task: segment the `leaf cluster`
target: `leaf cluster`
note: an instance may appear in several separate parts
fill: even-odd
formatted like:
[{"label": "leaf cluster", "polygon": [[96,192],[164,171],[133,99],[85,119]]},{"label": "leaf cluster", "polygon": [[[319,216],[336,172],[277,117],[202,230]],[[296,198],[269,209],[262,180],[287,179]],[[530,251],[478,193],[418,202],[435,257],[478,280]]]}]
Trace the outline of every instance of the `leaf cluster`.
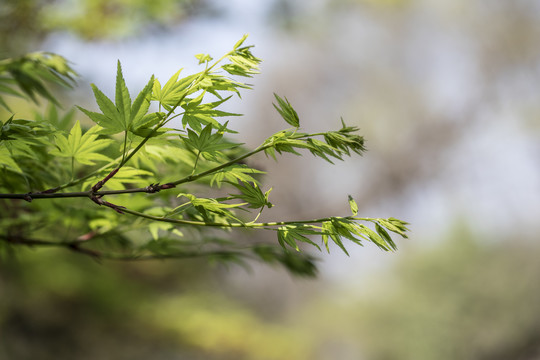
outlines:
[{"label": "leaf cluster", "polygon": [[10,109],[4,98],[4,94],[29,99],[36,103],[38,95],[58,105],[59,103],[46,87],[45,83],[49,83],[71,87],[77,74],[70,66],[66,59],[56,54],[44,52],[36,52],[17,58],[13,58],[5,59],[0,61],[0,105],[10,111]]},{"label": "leaf cluster", "polygon": [[[357,134],[357,128],[343,124],[338,130],[316,133],[301,132],[299,116],[287,98],[276,95],[274,107],[290,128],[272,135],[252,150],[231,139],[239,134],[229,125],[238,114],[221,110],[223,104],[251,86],[235,78],[248,78],[258,73],[260,60],[253,55],[251,46],[243,46],[245,35],[230,51],[217,60],[206,54],[195,55],[202,71],[180,78],[181,69],[162,84],[153,74],[133,101],[127,87],[121,65],[118,60],[114,95],[109,97],[95,85],[91,85],[98,111],[77,107],[89,120],[75,120],[73,112],[60,117],[52,97],[41,82],[45,80],[67,85],[75,74],[64,59],[56,55],[35,55],[0,63],[0,73],[11,74],[10,82],[0,79],[0,91],[34,100],[37,93],[54,103],[44,114],[39,114],[32,120],[10,118],[2,122],[0,130],[0,205],[8,208],[14,199],[33,201],[26,210],[26,221],[33,225],[40,218],[40,226],[21,229],[2,221],[4,244],[15,244],[58,246],[99,258],[126,259],[206,257],[228,262],[242,262],[252,259],[281,264],[293,272],[306,275],[315,274],[314,258],[300,248],[299,243],[328,251],[332,243],[346,253],[345,239],[360,246],[367,240],[385,251],[396,250],[396,245],[389,233],[406,237],[406,223],[397,219],[359,218],[357,204],[349,197],[352,216],[330,216],[313,220],[257,222],[262,212],[274,206],[270,199],[271,188],[266,188],[260,181],[264,172],[248,165],[249,158],[261,152],[277,160],[277,154],[288,153],[298,155],[306,151],[331,163],[365,151],[363,137]],[[277,245],[225,240],[221,234],[232,229],[247,229],[277,232]],[[66,233],[69,238],[58,240],[53,234]]]}]

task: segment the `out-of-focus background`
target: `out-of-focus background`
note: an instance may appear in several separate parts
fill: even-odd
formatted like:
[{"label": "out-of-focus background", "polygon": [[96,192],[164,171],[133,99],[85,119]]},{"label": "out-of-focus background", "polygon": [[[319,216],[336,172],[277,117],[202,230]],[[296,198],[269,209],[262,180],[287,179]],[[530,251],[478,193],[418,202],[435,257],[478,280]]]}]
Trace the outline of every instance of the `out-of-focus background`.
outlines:
[{"label": "out-of-focus background", "polygon": [[234,124],[248,146],[253,146],[284,125],[272,107],[272,91],[288,98],[300,115],[303,128],[310,131],[337,129],[341,115],[348,124],[360,127],[370,149],[365,156],[332,166],[313,158],[283,156],[277,164],[260,156],[255,162],[269,173],[265,182],[273,186],[271,218],[309,218],[348,213],[347,194],[355,196],[363,216],[399,218],[411,222],[412,238],[399,242],[397,253],[383,253],[374,247],[350,248],[350,258],[334,248],[330,255],[321,254],[320,275],[316,280],[295,279],[284,271],[254,264],[252,269],[211,267],[204,261],[173,261],[137,264],[99,263],[75,255],[43,250],[23,253],[17,261],[0,265],[0,359],[416,359],[540,359],[540,246],[537,234],[540,228],[540,2],[532,0],[304,0],[230,0],[1,0],[0,5],[0,55],[5,58],[36,50],[53,51],[68,58],[82,77],[77,90],[63,95],[67,104],[92,105],[89,83],[95,83],[107,93],[113,90],[117,58],[122,61],[126,80],[133,92],[142,87],[152,73],[164,81],[181,67],[196,71],[195,53],[223,54],[246,32],[257,56],[263,59],[262,73],[251,80],[255,87],[229,106],[245,116]]}]

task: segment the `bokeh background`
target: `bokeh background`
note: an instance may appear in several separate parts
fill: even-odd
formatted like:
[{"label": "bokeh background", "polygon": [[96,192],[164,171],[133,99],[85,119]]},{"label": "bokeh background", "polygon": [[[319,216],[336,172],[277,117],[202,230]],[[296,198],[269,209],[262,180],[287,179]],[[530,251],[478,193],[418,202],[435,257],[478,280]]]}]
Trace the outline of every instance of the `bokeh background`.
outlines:
[{"label": "bokeh background", "polygon": [[[200,260],[132,264],[102,263],[52,250],[28,251],[0,265],[0,359],[416,359],[540,359],[540,245],[538,241],[540,206],[540,2],[532,0],[262,0],[258,1],[236,0],[1,0],[0,5],[0,56],[9,57],[40,49],[67,56],[81,76],[78,89],[62,95],[66,104],[92,105],[89,83],[95,83],[108,94],[112,92],[117,59],[121,59],[128,86],[135,92],[144,85],[151,74],[166,80],[181,67],[196,70],[195,53],[223,54],[246,32],[257,56],[263,59],[262,73],[251,80],[255,88],[228,106],[246,116],[233,120],[247,146],[255,146],[283,125],[272,105],[272,91],[288,98],[300,115],[303,129],[313,131],[339,128],[339,117],[360,128],[369,150],[365,156],[332,166],[308,157],[282,156],[277,164],[260,156],[254,163],[269,172],[265,182],[273,187],[272,202],[278,205],[266,216],[282,219],[309,218],[348,213],[347,194],[355,196],[363,216],[401,218],[411,223],[411,239],[399,242],[397,253],[383,253],[374,247],[350,248],[350,258],[334,248],[330,255],[322,254],[318,279],[296,279],[282,270],[255,264],[250,269],[214,267]],[[30,110],[17,108],[18,115]]]}]

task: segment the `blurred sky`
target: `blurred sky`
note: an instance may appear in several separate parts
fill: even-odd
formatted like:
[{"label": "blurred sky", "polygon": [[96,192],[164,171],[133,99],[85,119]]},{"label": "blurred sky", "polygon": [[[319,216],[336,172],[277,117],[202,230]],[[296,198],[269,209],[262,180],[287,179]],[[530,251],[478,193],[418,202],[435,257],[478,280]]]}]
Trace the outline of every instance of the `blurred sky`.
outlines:
[{"label": "blurred sky", "polygon": [[[474,231],[496,240],[518,227],[533,234],[540,211],[540,194],[538,128],[538,77],[540,58],[537,52],[526,53],[531,59],[524,68],[518,51],[516,65],[500,70],[498,54],[489,55],[492,27],[500,26],[513,43],[521,37],[512,38],[494,16],[504,16],[504,1],[483,2],[451,1],[323,1],[211,1],[218,14],[190,18],[170,33],[142,35],[126,41],[87,43],[63,34],[52,35],[43,46],[70,59],[85,81],[96,83],[106,93],[112,93],[117,58],[121,60],[125,76],[132,93],[143,87],[153,72],[163,83],[182,66],[188,73],[196,70],[195,53],[209,53],[217,57],[224,53],[245,33],[250,33],[247,43],[256,45],[254,53],[264,60],[261,74],[253,79],[254,91],[243,93],[243,101],[235,101],[230,107],[247,115],[236,126],[247,145],[255,146],[267,135],[283,126],[277,114],[271,113],[272,90],[286,96],[298,110],[306,130],[333,129],[339,127],[339,117],[360,128],[366,136],[369,152],[361,159],[351,159],[334,167],[305,159],[283,159],[277,164],[264,165],[270,172],[267,183],[276,186],[278,209],[272,216],[277,217],[287,212],[305,217],[348,212],[346,198],[349,193],[360,200],[362,214],[375,217],[397,217],[411,222],[412,236],[405,246],[423,246],[438,239],[457,222],[466,222]],[[372,247],[358,248],[350,247],[351,259],[334,250],[334,255],[326,260],[321,272],[331,279],[349,274],[348,279],[360,277],[392,257]],[[291,200],[307,198],[305,203],[294,205]],[[528,13],[540,24],[539,13]]]}]

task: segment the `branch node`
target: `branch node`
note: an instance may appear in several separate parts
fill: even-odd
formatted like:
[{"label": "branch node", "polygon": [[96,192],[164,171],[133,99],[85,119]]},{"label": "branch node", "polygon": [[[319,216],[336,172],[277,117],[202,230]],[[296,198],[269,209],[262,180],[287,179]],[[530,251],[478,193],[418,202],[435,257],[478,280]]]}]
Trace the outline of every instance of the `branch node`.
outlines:
[{"label": "branch node", "polygon": [[33,199],[31,195],[32,195],[32,193],[28,193],[24,195],[23,199],[28,202],[32,202]]},{"label": "branch node", "polygon": [[110,172],[104,179],[97,182],[92,188],[92,192],[98,192],[103,186],[106,182],[116,175],[116,174],[120,169],[118,166],[117,168]]},{"label": "branch node", "polygon": [[157,184],[150,184],[150,185],[146,187],[146,192],[149,193],[156,193],[160,191],[161,189],[161,185],[160,187],[159,183],[155,183]]},{"label": "branch node", "polygon": [[123,206],[116,205],[109,202],[103,200],[102,197],[104,195],[100,195],[93,193],[89,195],[90,199],[100,206],[103,205],[111,208],[120,214],[124,214],[125,213],[121,210],[126,208]]},{"label": "branch node", "polygon": [[170,189],[176,187],[176,185],[172,183],[168,183],[164,184],[160,186],[160,190]]},{"label": "branch node", "polygon": [[170,189],[176,187],[176,185],[172,183],[168,183],[161,185],[158,183],[154,184],[151,184],[145,188],[145,191],[148,193],[156,193],[162,190]]}]

